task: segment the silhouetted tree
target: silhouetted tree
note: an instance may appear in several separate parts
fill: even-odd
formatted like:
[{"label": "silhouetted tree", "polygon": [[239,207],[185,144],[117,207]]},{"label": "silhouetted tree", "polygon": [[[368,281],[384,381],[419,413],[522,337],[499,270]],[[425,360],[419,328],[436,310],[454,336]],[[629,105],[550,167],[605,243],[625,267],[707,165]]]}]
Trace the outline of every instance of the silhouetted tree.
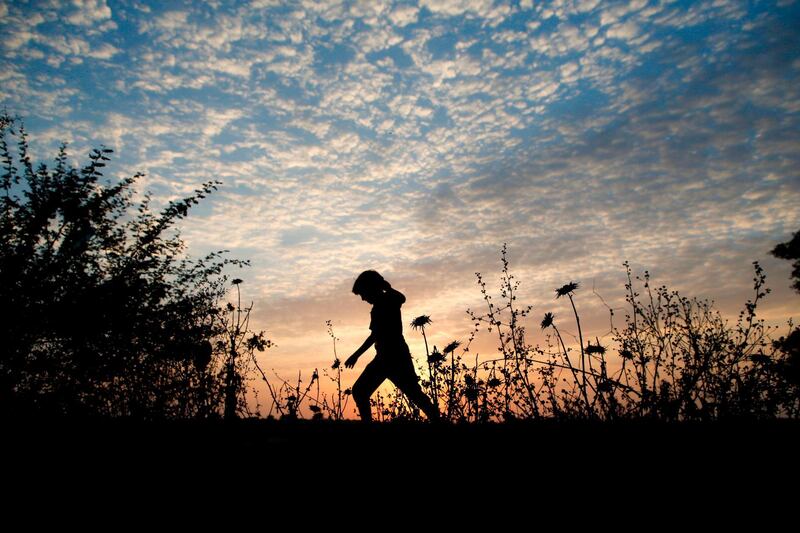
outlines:
[{"label": "silhouetted tree", "polygon": [[[786,355],[786,360],[783,369],[788,380],[796,385],[800,385],[800,326],[792,330],[787,337],[782,337],[775,342],[775,346],[783,351]],[[775,257],[792,261],[793,270],[791,276],[793,280],[792,288],[800,294],[800,230],[796,232],[791,240],[777,245],[771,252]]]},{"label": "silhouetted tree", "polygon": [[792,265],[793,269],[791,277],[794,281],[792,286],[794,290],[800,293],[800,230],[796,232],[791,240],[777,245],[771,252],[772,255],[779,258],[793,261]]},{"label": "silhouetted tree", "polygon": [[[152,210],[149,193],[136,206],[132,200],[133,186],[142,173],[111,184],[101,173],[112,151],[103,147],[92,151],[87,165],[77,170],[68,163],[66,145],[61,146],[52,168],[31,162],[26,132],[20,122],[4,113],[0,119],[0,211],[0,299],[3,309],[0,325],[0,409],[8,412],[121,415],[142,417],[209,416],[219,411],[223,395],[218,360],[211,340],[221,333],[218,302],[225,292],[225,277],[220,274],[226,264],[244,265],[248,262],[221,258],[224,250],[195,261],[183,257],[185,246],[174,226],[196,203],[218,187],[218,181],[207,181],[185,199],[170,202],[158,212]],[[16,141],[16,154],[9,146],[10,140]]]}]

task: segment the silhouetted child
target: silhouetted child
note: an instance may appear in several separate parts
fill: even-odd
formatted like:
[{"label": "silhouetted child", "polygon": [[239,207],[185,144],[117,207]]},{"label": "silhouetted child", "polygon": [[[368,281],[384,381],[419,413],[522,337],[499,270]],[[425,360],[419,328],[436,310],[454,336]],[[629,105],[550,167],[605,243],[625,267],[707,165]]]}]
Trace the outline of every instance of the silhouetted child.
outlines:
[{"label": "silhouetted child", "polygon": [[363,353],[374,343],[376,350],[376,356],[366,367],[351,389],[362,420],[368,422],[372,420],[370,397],[387,378],[427,415],[429,420],[439,420],[438,410],[422,390],[414,368],[410,352],[403,335],[400,307],[406,300],[404,295],[392,287],[377,271],[369,270],[361,273],[354,283],[353,292],[372,305],[370,326],[371,334],[358,349],[345,362],[345,367],[352,368]]}]

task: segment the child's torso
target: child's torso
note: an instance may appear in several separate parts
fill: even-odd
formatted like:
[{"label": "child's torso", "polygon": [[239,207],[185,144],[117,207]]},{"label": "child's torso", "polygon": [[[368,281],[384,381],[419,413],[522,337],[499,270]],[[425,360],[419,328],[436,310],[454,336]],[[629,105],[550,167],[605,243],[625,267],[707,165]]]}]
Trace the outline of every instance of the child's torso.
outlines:
[{"label": "child's torso", "polygon": [[407,351],[408,349],[403,336],[401,311],[400,305],[387,299],[383,299],[374,304],[371,311],[371,317],[370,328],[375,339],[375,345],[378,352],[403,350]]}]

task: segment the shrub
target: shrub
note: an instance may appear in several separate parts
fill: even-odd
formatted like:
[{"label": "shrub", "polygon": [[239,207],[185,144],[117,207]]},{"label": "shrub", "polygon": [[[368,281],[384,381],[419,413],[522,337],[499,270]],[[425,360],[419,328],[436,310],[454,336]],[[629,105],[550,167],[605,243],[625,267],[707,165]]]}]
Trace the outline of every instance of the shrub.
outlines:
[{"label": "shrub", "polygon": [[[88,163],[80,170],[69,165],[66,145],[62,145],[52,167],[32,164],[24,127],[5,113],[0,119],[0,155],[3,159],[0,180],[0,296],[4,308],[0,325],[0,408],[7,411],[64,414],[128,415],[147,418],[160,417],[210,416],[218,411],[223,393],[218,371],[220,357],[211,340],[221,332],[218,303],[225,291],[224,265],[243,265],[247,262],[223,258],[224,250],[195,261],[183,257],[184,244],[173,227],[192,207],[218,187],[219,181],[207,181],[185,199],[170,202],[158,212],[153,211],[149,194],[137,206],[132,202],[133,187],[141,173],[113,184],[102,175],[112,150],[102,147],[91,152]],[[16,142],[16,155],[8,145]]]}]

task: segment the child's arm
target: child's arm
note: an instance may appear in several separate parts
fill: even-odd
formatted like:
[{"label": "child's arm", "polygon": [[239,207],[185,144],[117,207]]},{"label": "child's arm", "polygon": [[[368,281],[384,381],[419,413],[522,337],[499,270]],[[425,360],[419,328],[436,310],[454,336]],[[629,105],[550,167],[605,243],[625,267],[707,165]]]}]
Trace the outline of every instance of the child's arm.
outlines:
[{"label": "child's arm", "polygon": [[370,334],[368,338],[364,342],[361,347],[358,348],[345,362],[345,368],[352,368],[356,363],[359,358],[374,342],[373,334]]}]

